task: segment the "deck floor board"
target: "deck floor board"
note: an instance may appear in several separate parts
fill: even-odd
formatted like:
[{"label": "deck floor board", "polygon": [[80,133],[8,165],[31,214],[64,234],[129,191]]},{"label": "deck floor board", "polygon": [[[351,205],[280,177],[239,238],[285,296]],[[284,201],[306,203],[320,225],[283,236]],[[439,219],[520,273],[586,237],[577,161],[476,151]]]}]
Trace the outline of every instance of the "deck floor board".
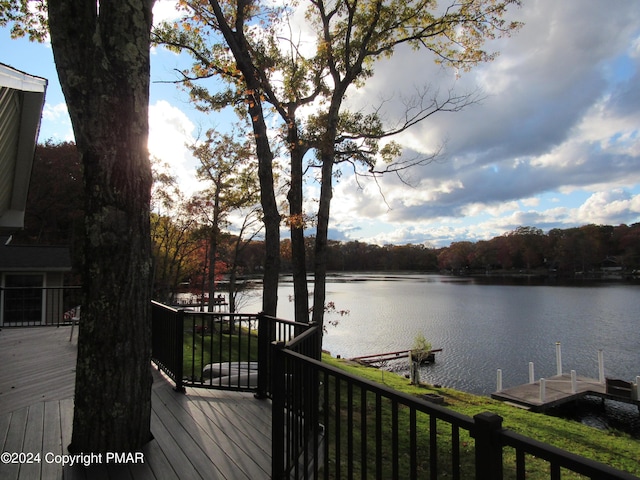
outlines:
[{"label": "deck floor board", "polygon": [[[159,396],[162,400],[167,402],[167,406],[175,416],[172,420],[185,429],[183,438],[179,443],[193,449],[200,449],[199,455],[204,455],[208,458],[217,458],[214,471],[207,471],[208,467],[205,462],[198,470],[203,478],[230,478],[235,474],[239,478],[245,473],[240,471],[238,467],[227,455],[232,453],[230,446],[234,445],[225,437],[213,438],[207,435],[203,437],[203,433],[208,429],[212,430],[218,426],[202,421],[202,418],[196,418],[199,409],[194,409],[195,415],[188,413],[182,404],[186,404],[188,409],[190,402],[174,398],[167,398],[166,394],[171,392],[159,392]],[[162,417],[163,423],[166,417]],[[242,478],[251,478],[246,476]]]},{"label": "deck floor board", "polygon": [[33,327],[29,328],[3,328],[0,332],[0,444],[5,451],[40,453],[42,462],[30,465],[0,464],[0,478],[22,480],[43,479],[62,480],[173,480],[186,478],[195,479],[242,479],[269,478],[270,467],[271,401],[256,400],[251,393],[188,388],[186,394],[176,393],[167,378],[154,368],[151,428],[154,439],[143,447],[144,463],[120,465],[110,464],[62,466],[44,461],[44,454],[63,455],[71,441],[76,350],[76,337],[69,343],[69,327]]}]

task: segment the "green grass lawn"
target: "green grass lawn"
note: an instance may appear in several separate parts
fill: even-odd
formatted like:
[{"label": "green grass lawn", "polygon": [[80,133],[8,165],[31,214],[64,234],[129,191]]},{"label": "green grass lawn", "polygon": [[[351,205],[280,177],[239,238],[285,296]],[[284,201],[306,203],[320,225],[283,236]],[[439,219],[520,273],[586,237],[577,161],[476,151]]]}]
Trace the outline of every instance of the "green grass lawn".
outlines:
[{"label": "green grass lawn", "polygon": [[245,328],[238,328],[235,333],[215,332],[208,332],[194,333],[192,329],[185,329],[184,335],[183,366],[185,376],[198,382],[204,366],[211,363],[246,361],[258,361],[258,337],[255,331],[250,332]]},{"label": "green grass lawn", "polygon": [[[531,412],[499,402],[488,397],[473,395],[451,389],[410,385],[408,380],[396,374],[378,369],[361,366],[345,360],[339,360],[324,354],[323,361],[356,375],[412,395],[422,395],[426,393],[436,393],[444,397],[446,407],[471,417],[481,412],[490,411],[503,417],[503,427],[531,438],[631,473],[640,476],[640,441],[620,432],[599,430],[582,424],[578,422]],[[440,470],[447,474],[447,462],[450,455],[450,430],[444,422],[438,422],[438,441],[439,447],[438,458],[443,460]],[[461,431],[461,463],[463,472],[473,470],[473,440],[469,438],[467,432]],[[548,463],[527,457],[527,479],[549,479]],[[419,436],[418,441],[418,449],[428,449],[429,417],[419,415],[417,419]],[[507,447],[504,452],[505,478],[515,478],[515,453]],[[397,420],[400,424],[400,432],[408,431],[408,414],[400,411]],[[399,435],[400,451],[409,451],[408,435]],[[585,478],[564,471],[562,478]],[[358,393],[350,400],[358,408]],[[388,416],[387,422],[391,421],[391,410],[383,414]]]}]

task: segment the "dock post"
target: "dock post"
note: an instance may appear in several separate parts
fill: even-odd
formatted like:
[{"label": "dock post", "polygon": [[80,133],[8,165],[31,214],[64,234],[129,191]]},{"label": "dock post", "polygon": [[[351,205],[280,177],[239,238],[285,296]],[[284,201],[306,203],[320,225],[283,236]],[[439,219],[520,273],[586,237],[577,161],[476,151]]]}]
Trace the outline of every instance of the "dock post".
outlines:
[{"label": "dock post", "polygon": [[540,381],[540,388],[539,397],[540,403],[544,403],[545,402],[545,398],[546,380],[543,378],[541,378]]},{"label": "dock post", "polygon": [[534,368],[534,364],[533,362],[529,362],[529,383],[531,384],[535,383]]},{"label": "dock post", "polygon": [[497,392],[501,392],[503,390],[502,379],[502,371],[503,370],[499,369],[497,371]]},{"label": "dock post", "polygon": [[598,358],[599,378],[599,382],[602,384],[606,383],[605,382],[604,368],[603,351],[604,350],[600,349],[598,351]]},{"label": "dock post", "polygon": [[575,394],[577,391],[577,379],[576,372],[575,370],[571,370],[571,390],[572,394]]},{"label": "dock post", "polygon": [[562,375],[562,361],[561,348],[561,344],[560,342],[556,342],[556,357],[557,371],[557,375],[560,376]]}]

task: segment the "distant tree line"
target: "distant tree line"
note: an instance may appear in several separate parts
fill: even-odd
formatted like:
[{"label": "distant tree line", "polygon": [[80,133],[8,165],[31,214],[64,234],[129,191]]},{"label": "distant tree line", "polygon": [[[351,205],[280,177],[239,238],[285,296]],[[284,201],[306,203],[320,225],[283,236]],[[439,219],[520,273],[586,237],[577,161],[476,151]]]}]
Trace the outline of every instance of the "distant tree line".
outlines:
[{"label": "distant tree line", "polygon": [[438,268],[460,272],[465,270],[480,271],[523,271],[527,272],[543,270],[563,276],[609,272],[630,273],[640,268],[640,222],[630,226],[590,225],[564,229],[552,229],[546,233],[536,227],[519,227],[513,231],[490,240],[473,243],[469,242],[456,242],[447,248],[441,250],[438,256]]},{"label": "distant tree line", "polygon": [[[431,248],[421,244],[387,245],[382,246],[355,241],[344,242],[330,241],[329,269],[333,271],[399,271],[446,272],[458,274],[487,273],[549,273],[561,276],[573,276],[577,274],[619,273],[630,273],[640,270],[640,222],[627,226],[589,225],[564,229],[553,229],[545,234],[540,228],[522,226],[501,236],[476,242],[465,241],[453,242],[449,247]],[[284,240],[281,248],[284,267],[288,256],[288,240]]]}]

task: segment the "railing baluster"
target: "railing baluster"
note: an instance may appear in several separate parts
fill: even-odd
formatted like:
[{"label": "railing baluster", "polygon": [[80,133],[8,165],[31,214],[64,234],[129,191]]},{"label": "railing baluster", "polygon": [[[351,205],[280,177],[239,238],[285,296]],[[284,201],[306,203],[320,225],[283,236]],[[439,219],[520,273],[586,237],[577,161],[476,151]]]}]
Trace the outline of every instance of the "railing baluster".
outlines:
[{"label": "railing baluster", "polygon": [[347,452],[348,470],[347,474],[349,480],[353,480],[353,436],[354,432],[353,417],[353,384],[349,383],[347,386],[347,428]]},{"label": "railing baluster", "polygon": [[525,480],[526,476],[525,457],[525,452],[522,450],[516,450],[516,476],[517,480]]},{"label": "railing baluster", "polygon": [[271,329],[272,324],[262,312],[257,315],[258,321],[258,367],[258,380],[257,391],[255,395],[257,399],[263,399],[267,397],[268,389],[268,382],[270,377],[271,363],[273,357],[270,353]]},{"label": "railing baluster", "polygon": [[331,433],[329,412],[330,398],[330,383],[332,380],[328,371],[324,371],[323,379],[323,390],[324,388],[322,406],[324,414],[324,437],[323,441],[324,451],[324,456],[323,460],[324,468],[324,479],[328,480],[330,471],[330,443],[329,439]]},{"label": "railing baluster", "polygon": [[[200,328],[200,351],[203,352],[206,350],[205,344],[207,323],[208,318],[204,314],[200,316],[200,322],[193,321],[196,326],[199,322]],[[196,367],[192,373],[191,382],[197,382],[202,380],[202,372],[204,368],[204,355],[197,355],[198,359],[198,363]],[[194,360],[196,357],[196,353],[194,350]]]},{"label": "railing baluster", "polygon": [[415,409],[410,409],[410,430],[409,434],[410,452],[410,478],[413,480],[417,479],[417,418],[417,413]]},{"label": "railing baluster", "polygon": [[187,392],[183,385],[183,372],[184,366],[183,362],[184,360],[183,356],[184,348],[184,310],[179,310],[176,312],[174,326],[175,330],[175,344],[172,346],[173,348],[175,363],[174,367],[175,369],[175,381],[176,385],[175,390],[182,393]]},{"label": "railing baluster", "polygon": [[[210,335],[210,340],[208,345],[209,357],[209,364],[213,365],[215,362],[213,361],[214,355],[214,343],[213,339],[216,334],[215,321],[215,317],[210,316],[206,318],[208,319],[207,328]],[[213,368],[210,368],[210,372],[208,381],[208,385],[211,386],[213,385]],[[203,378],[203,382],[208,379]],[[203,359],[203,364],[207,365],[206,364]]]},{"label": "railing baluster", "polygon": [[392,434],[392,470],[393,478],[399,478],[399,449],[398,426],[398,403],[395,398],[391,400],[392,418],[391,428]]},{"label": "railing baluster", "polygon": [[190,374],[188,378],[190,382],[194,381],[195,364],[196,354],[196,323],[195,318],[192,314],[187,316],[185,313],[184,317],[187,321],[186,324],[186,328],[188,328],[191,334],[191,347],[192,351],[191,360],[191,370]]},{"label": "railing baluster", "polygon": [[313,476],[314,480],[318,478],[318,456],[320,453],[320,414],[319,416],[320,401],[319,397],[320,391],[320,374],[309,364],[305,377],[311,379],[312,383],[306,391],[309,398],[309,407],[307,410],[313,420],[311,432],[313,439],[312,443],[313,447],[309,461],[313,463]]},{"label": "railing baluster", "polygon": [[376,395],[376,411],[375,415],[376,429],[376,478],[382,478],[383,473],[382,470],[382,403],[382,397],[378,392]]},{"label": "railing baluster", "polygon": [[341,478],[341,430],[340,426],[341,424],[341,398],[340,393],[341,389],[340,386],[341,382],[336,376],[335,379],[334,392],[335,398],[334,402],[335,406],[335,424],[334,428],[335,432],[335,453],[336,459],[335,461],[336,465],[335,478]]},{"label": "railing baluster", "polygon": [[361,464],[362,478],[367,478],[368,453],[367,432],[368,432],[367,425],[368,420],[367,411],[367,391],[365,388],[361,388],[361,450],[360,454],[361,460]]},{"label": "railing baluster", "polygon": [[272,473],[271,478],[275,480],[284,478],[284,465],[286,449],[284,440],[285,438],[285,407],[286,389],[285,381],[286,377],[284,356],[282,352],[283,344],[274,344],[271,348],[271,357],[273,362],[274,372],[272,377],[273,385],[272,408]]},{"label": "railing baluster", "polygon": [[429,437],[430,439],[429,444],[430,458],[429,456],[430,471],[431,479],[437,479],[438,475],[438,456],[437,433],[437,419],[434,415],[430,415],[429,420]]},{"label": "railing baluster", "polygon": [[460,480],[460,430],[458,425],[453,424],[451,425],[452,433],[452,474],[453,480]]}]

